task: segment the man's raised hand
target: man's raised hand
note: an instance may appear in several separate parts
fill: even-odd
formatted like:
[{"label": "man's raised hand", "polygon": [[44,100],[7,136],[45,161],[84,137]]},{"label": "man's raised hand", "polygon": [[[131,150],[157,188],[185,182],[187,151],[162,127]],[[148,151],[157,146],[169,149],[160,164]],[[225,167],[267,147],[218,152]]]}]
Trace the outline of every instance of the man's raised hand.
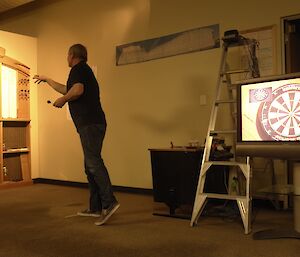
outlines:
[{"label": "man's raised hand", "polygon": [[39,83],[43,82],[47,82],[47,77],[42,75],[34,75],[33,79],[37,80],[33,83],[41,84]]}]

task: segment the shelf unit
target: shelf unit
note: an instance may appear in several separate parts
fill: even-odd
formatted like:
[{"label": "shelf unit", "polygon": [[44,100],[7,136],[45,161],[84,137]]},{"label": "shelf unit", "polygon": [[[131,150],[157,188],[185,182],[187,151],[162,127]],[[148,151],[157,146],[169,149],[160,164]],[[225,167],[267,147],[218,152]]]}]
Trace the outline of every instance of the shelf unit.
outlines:
[{"label": "shelf unit", "polygon": [[7,56],[0,57],[0,141],[0,189],[32,184],[31,173],[31,162],[30,139],[30,68],[23,64]]}]

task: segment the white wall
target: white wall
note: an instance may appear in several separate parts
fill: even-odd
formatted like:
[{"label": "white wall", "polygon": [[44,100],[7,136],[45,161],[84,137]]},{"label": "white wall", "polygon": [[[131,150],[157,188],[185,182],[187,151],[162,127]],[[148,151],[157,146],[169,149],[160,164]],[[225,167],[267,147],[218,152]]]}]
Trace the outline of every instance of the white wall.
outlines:
[{"label": "white wall", "polygon": [[[4,31],[0,31],[0,47],[5,48],[6,52],[6,56],[13,58],[30,67],[31,75],[37,73],[37,38],[22,35],[8,32]],[[34,80],[30,80],[30,105],[31,127],[31,169],[32,177],[35,178],[39,177],[39,168],[38,133],[38,119],[37,96],[37,88],[33,81]]]},{"label": "white wall", "polygon": [[[56,2],[36,11],[21,14],[17,17],[0,21],[0,28],[38,37],[38,72],[52,77],[60,82],[65,82],[69,71],[66,62],[66,52],[71,44],[80,42],[86,45],[89,51],[89,63],[97,67],[101,90],[101,98],[108,122],[108,130],[103,151],[105,161],[107,165],[114,185],[148,188],[152,188],[150,156],[147,148],[168,146],[171,140],[177,145],[182,145],[193,139],[203,142],[206,133],[220,59],[221,49],[216,49],[119,67],[115,66],[115,46],[122,44],[165,35],[190,29],[219,23],[222,35],[225,30],[236,29],[242,30],[271,25],[277,25],[278,61],[280,65],[280,17],[300,13],[300,1],[289,0],[283,1],[236,1],[232,0],[222,1],[171,0],[89,0],[85,1],[75,0],[54,1]],[[65,108],[58,110],[46,104],[47,99],[53,100],[59,95],[42,85],[38,92],[40,160],[40,176],[46,178],[61,179],[75,181],[85,181],[82,165],[82,156],[79,140],[72,123],[68,121]],[[200,95],[206,95],[208,104],[200,107]]]}]

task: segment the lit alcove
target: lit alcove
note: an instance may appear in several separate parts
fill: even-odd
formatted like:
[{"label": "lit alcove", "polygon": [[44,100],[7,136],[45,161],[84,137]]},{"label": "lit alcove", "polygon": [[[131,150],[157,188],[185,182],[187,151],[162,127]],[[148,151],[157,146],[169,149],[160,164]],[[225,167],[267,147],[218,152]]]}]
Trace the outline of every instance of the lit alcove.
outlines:
[{"label": "lit alcove", "polygon": [[1,185],[8,186],[31,183],[30,150],[30,84],[29,80],[30,74],[30,68],[14,59],[4,55],[1,58],[1,82],[0,86],[1,92],[1,120],[0,125],[1,135],[1,178]]},{"label": "lit alcove", "polygon": [[2,110],[2,117],[5,118],[17,118],[17,71],[4,65],[2,65],[1,70],[1,78]]}]

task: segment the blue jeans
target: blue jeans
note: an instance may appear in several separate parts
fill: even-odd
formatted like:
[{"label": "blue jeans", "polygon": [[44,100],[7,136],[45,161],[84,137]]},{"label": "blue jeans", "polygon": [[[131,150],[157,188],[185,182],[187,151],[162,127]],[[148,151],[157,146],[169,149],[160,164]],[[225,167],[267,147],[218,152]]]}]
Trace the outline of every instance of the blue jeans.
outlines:
[{"label": "blue jeans", "polygon": [[106,209],[117,199],[114,197],[111,183],[107,169],[105,165],[101,156],[102,145],[105,135],[106,129],[106,125],[98,124],[92,124],[79,129],[78,130],[80,137],[84,155],[84,159],[85,171],[89,185],[90,193],[90,211],[101,211],[102,208]]}]

